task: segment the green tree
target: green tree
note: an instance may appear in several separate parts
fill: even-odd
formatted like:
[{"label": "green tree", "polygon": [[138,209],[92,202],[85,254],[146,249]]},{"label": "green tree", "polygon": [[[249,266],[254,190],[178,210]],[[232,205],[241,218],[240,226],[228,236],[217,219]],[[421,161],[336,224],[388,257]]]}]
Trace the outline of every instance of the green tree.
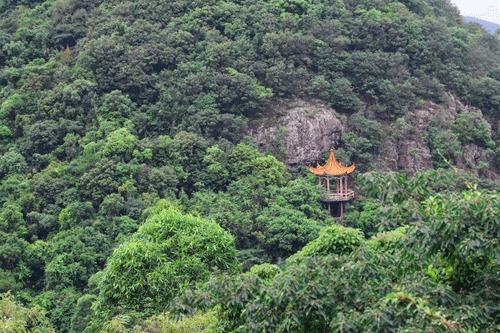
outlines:
[{"label": "green tree", "polygon": [[105,196],[118,190],[119,183],[117,178],[118,173],[115,168],[115,162],[105,158],[96,164],[94,168],[83,174],[79,183],[79,190],[83,198],[91,199],[94,204],[98,205]]},{"label": "green tree", "polygon": [[34,300],[34,303],[47,311],[47,316],[52,327],[54,327],[57,332],[69,332],[71,322],[71,318],[75,310],[75,306],[80,295],[72,288],[67,288],[56,291],[54,290],[45,291],[37,295]]},{"label": "green tree", "polygon": [[354,92],[351,84],[349,80],[345,78],[341,78],[333,81],[330,86],[330,102],[333,107],[341,111],[352,113],[357,112],[361,106],[361,102]]},{"label": "green tree", "polygon": [[91,227],[75,227],[69,230],[57,233],[46,245],[46,249],[42,252],[44,261],[45,285],[48,290],[53,290],[66,287],[73,287],[80,290],[86,287],[88,278],[104,266],[104,262],[110,253],[110,242],[108,237]]},{"label": "green tree", "polygon": [[491,132],[488,124],[485,120],[481,118],[480,114],[476,113],[467,113],[463,112],[453,121],[453,131],[456,133],[463,143],[471,142],[476,143],[484,147],[485,146],[491,148],[495,145],[491,138]]},{"label": "green tree", "polygon": [[11,175],[25,172],[27,169],[27,164],[24,157],[18,152],[14,150],[11,150],[0,156],[0,177],[4,178],[3,177]]},{"label": "green tree", "polygon": [[96,299],[96,296],[87,294],[79,298],[75,307],[75,311],[71,319],[71,328],[69,332],[74,333],[78,333],[83,332],[90,322],[92,318],[93,313],[91,308],[92,304]]},{"label": "green tree", "polygon": [[128,161],[132,157],[132,153],[137,143],[137,137],[131,134],[129,130],[125,128],[121,128],[109,134],[107,138],[103,147],[103,152],[104,156],[113,158],[117,158],[124,161]]},{"label": "green tree", "polygon": [[61,132],[58,125],[55,121],[48,120],[37,122],[30,126],[27,130],[26,136],[27,140],[25,144],[24,149],[27,154],[31,155],[35,153],[44,154],[50,153],[60,142],[62,139]]},{"label": "green tree", "polygon": [[364,242],[364,238],[361,232],[357,229],[343,227],[334,224],[323,228],[320,232],[318,237],[305,246],[296,254],[289,259],[292,260],[299,260],[305,257],[336,255],[344,255],[352,252],[361,246]]},{"label": "green tree", "polygon": [[219,271],[233,272],[238,270],[233,237],[218,225],[190,215],[184,215],[174,208],[168,208],[150,216],[129,241],[124,243],[116,249],[108,261],[100,288],[97,310],[98,316],[108,317],[114,313],[125,311],[140,311],[144,314],[153,314],[162,311],[177,293],[193,283],[206,280],[210,274]]},{"label": "green tree", "polygon": [[18,205],[13,204],[5,203],[2,208],[0,215],[0,231],[6,232],[20,236],[26,235],[26,230],[24,218],[21,209]]},{"label": "green tree", "polygon": [[88,221],[92,216],[94,212],[93,208],[92,203],[88,202],[73,202],[60,211],[58,218],[61,229],[68,229],[73,228],[79,226],[83,226],[84,222]]},{"label": "green tree", "polygon": [[119,90],[115,90],[103,96],[103,100],[102,105],[98,108],[97,115],[98,117],[102,117],[104,119],[113,120],[125,118],[129,118],[134,110],[135,106],[133,102]]},{"label": "green tree", "polygon": [[272,204],[264,209],[261,214],[257,217],[256,222],[262,229],[262,241],[267,253],[270,254],[274,261],[277,259],[283,259],[296,252],[306,244],[317,236],[321,224],[316,221],[307,218],[304,213],[290,207],[283,207],[276,204]]},{"label": "green tree", "polygon": [[[500,211],[500,197],[497,192],[465,191],[459,194],[447,195],[442,193],[429,197],[424,203],[424,212],[422,222],[410,233],[419,243],[427,245],[422,249],[428,252],[428,255],[436,255],[437,269],[443,274],[442,278],[448,279],[456,291],[473,290],[485,295],[483,301],[494,301],[496,286],[488,285],[492,274],[498,264],[496,257],[499,237],[498,218]],[[489,292],[480,288],[488,288]],[[491,293],[492,297],[485,296]]]},{"label": "green tree", "polygon": [[426,141],[430,147],[433,160],[433,164],[437,167],[441,167],[444,168],[449,167],[449,163],[456,164],[458,158],[461,154],[461,149],[462,147],[457,133],[451,130],[450,125],[445,120],[438,117],[433,117],[429,122],[426,129],[426,135],[425,137]]},{"label": "green tree", "polygon": [[7,332],[30,332],[51,333],[55,332],[46,317],[44,312],[41,308],[36,306],[28,308],[24,307],[17,302],[12,295],[8,293],[0,294],[0,330]]}]

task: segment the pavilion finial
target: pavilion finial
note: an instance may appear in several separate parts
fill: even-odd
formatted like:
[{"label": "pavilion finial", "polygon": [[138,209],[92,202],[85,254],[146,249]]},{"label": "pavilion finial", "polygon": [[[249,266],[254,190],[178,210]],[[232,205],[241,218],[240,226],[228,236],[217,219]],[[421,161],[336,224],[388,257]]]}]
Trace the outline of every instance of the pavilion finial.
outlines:
[{"label": "pavilion finial", "polygon": [[62,60],[71,60],[73,59],[71,54],[71,50],[68,43],[67,43],[66,47],[62,56],[61,57]]}]

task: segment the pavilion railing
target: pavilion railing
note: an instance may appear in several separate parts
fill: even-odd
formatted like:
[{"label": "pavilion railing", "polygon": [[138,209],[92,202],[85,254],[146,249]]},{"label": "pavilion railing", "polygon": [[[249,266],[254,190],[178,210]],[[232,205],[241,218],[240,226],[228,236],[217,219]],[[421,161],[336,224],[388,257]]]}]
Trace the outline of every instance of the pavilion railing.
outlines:
[{"label": "pavilion railing", "polygon": [[353,190],[349,190],[346,192],[331,192],[327,193],[323,200],[326,201],[347,201],[353,198],[354,198],[354,192]]}]

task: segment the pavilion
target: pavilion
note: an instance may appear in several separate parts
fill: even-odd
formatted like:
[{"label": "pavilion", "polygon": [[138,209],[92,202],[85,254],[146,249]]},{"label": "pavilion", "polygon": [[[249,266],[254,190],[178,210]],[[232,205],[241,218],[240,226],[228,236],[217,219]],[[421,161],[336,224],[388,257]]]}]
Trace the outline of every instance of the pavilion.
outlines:
[{"label": "pavilion", "polygon": [[344,166],[336,160],[334,153],[334,149],[330,149],[330,155],[326,163],[322,166],[318,164],[316,167],[309,166],[309,170],[318,176],[319,184],[326,189],[326,194],[322,199],[328,206],[331,215],[339,219],[343,218],[345,211],[345,203],[354,198],[354,191],[348,187],[348,175],[354,171],[356,165]]}]

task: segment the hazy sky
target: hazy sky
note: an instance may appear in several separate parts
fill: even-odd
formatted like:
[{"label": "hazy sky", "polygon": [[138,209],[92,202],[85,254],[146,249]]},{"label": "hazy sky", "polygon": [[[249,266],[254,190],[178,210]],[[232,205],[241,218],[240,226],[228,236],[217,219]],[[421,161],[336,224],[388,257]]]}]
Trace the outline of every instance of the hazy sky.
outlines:
[{"label": "hazy sky", "polygon": [[471,16],[475,17],[499,24],[500,24],[500,0],[451,0],[460,10],[461,14],[465,16]]}]

